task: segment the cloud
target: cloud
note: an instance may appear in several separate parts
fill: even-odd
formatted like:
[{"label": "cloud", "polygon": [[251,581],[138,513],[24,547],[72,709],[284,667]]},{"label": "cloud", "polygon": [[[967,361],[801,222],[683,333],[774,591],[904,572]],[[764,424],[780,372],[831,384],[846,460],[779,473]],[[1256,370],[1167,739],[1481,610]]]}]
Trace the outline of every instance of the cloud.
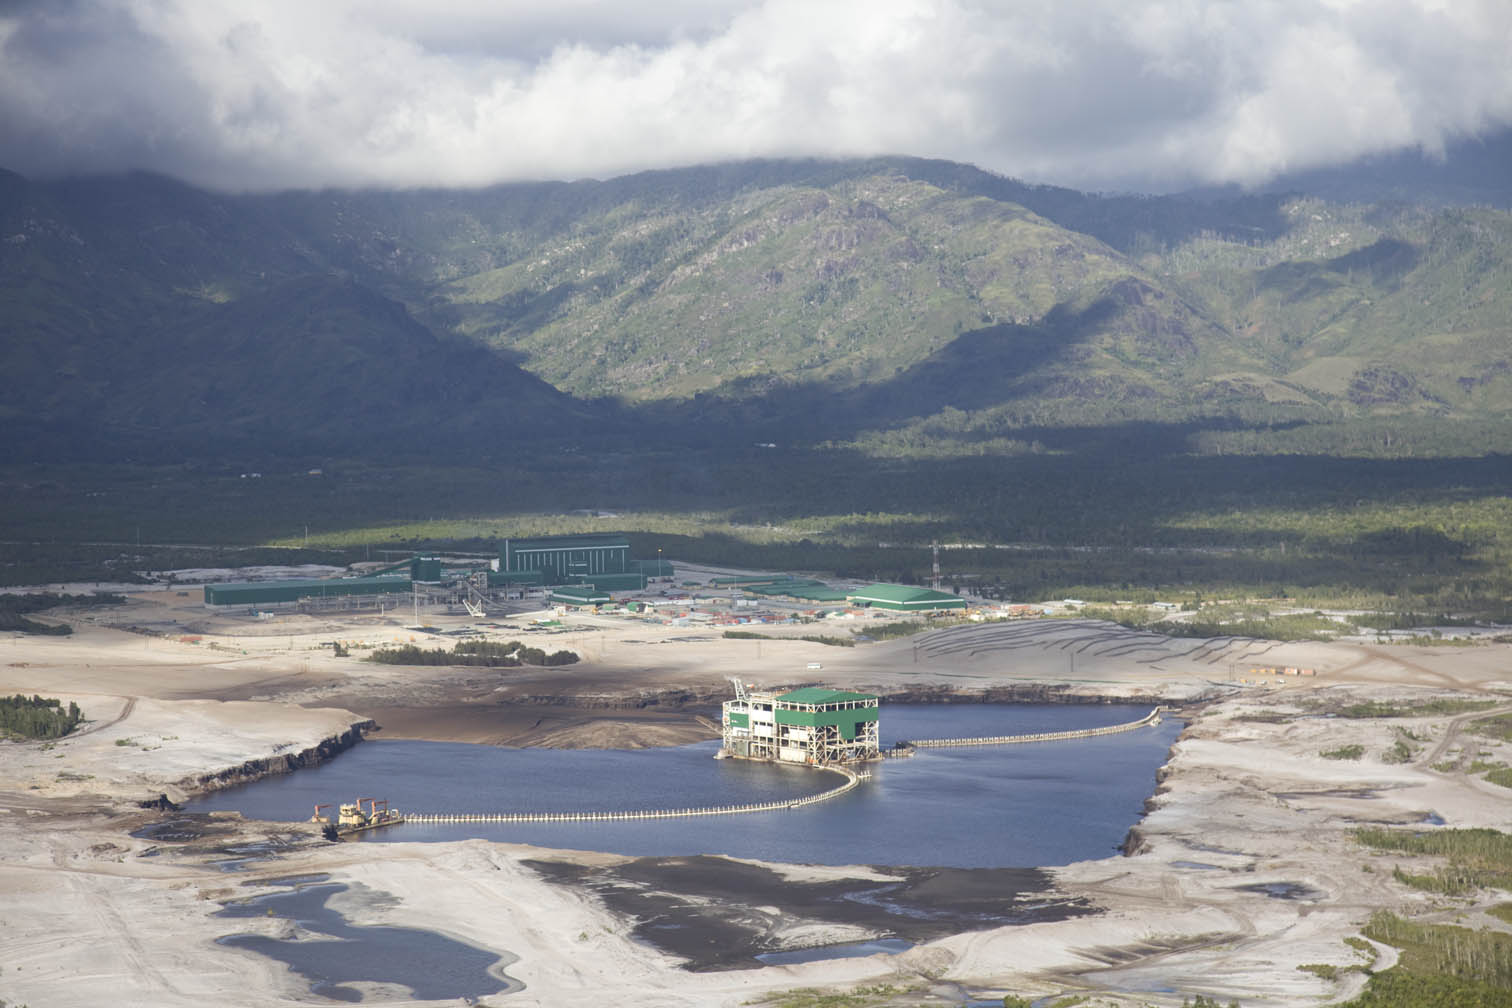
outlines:
[{"label": "cloud", "polygon": [[756,156],[908,154],[965,160],[1005,174],[1095,188],[1162,187],[1211,182],[1258,183],[1278,174],[1413,145],[1435,152],[1452,139],[1512,125],[1512,7],[1503,0],[1085,0],[650,0],[636,7],[604,0],[559,0],[551,5],[493,0],[264,0],[13,0],[0,8],[0,165],[35,175],[142,168],[229,190],[340,186],[472,185],[526,178],[601,177],[641,169]]}]

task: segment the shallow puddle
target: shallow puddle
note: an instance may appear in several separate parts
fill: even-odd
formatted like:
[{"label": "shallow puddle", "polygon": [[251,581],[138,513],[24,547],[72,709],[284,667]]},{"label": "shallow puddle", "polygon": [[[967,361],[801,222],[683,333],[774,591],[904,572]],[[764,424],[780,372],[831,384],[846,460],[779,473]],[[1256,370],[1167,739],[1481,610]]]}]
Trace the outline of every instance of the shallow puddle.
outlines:
[{"label": "shallow puddle", "polygon": [[[218,939],[221,945],[257,952],[283,962],[310,982],[311,993],[334,1000],[360,1003],[364,994],[355,984],[397,985],[408,988],[416,1000],[472,999],[524,989],[522,984],[502,971],[515,960],[433,932],[401,927],[352,925],[326,902],[333,896],[350,891],[348,886],[334,883],[307,884],[297,878],[293,889],[227,905],[217,917],[285,920],[286,938],[259,934],[233,934]],[[375,892],[374,897],[393,899]]]}]

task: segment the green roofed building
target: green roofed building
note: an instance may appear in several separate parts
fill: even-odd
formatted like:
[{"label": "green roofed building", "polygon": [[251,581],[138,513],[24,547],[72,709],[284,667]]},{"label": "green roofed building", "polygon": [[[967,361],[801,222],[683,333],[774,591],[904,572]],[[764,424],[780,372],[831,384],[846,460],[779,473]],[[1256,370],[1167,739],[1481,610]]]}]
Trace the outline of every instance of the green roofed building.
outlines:
[{"label": "green roofed building", "polygon": [[208,584],[204,586],[204,603],[211,606],[234,605],[266,605],[298,602],[302,600],[407,593],[413,589],[410,577],[385,577],[302,579],[238,583]]},{"label": "green roofed building", "polygon": [[957,595],[909,586],[879,583],[848,593],[847,600],[852,604],[905,612],[927,612],[945,610],[965,610],[968,606],[967,600]]},{"label": "green roofed building", "polygon": [[591,585],[576,585],[553,588],[548,599],[553,603],[583,607],[605,605],[611,602],[610,596],[606,593],[597,590]]},{"label": "green roofed building", "polygon": [[878,711],[880,699],[875,695],[809,686],[778,695],[762,692],[749,692],[736,680],[736,698],[724,703],[722,720],[723,756],[814,765],[855,763],[879,757]]}]

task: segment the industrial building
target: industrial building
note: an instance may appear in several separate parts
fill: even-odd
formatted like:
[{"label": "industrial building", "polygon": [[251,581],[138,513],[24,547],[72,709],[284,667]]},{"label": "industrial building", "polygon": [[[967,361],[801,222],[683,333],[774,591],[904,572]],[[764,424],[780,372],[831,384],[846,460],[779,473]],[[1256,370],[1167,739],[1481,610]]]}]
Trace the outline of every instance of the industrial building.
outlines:
[{"label": "industrial building", "polygon": [[411,578],[402,575],[396,576],[350,578],[301,579],[239,583],[208,584],[204,586],[204,603],[212,606],[235,605],[272,605],[298,602],[310,599],[330,599],[410,593],[413,585]]},{"label": "industrial building", "polygon": [[551,590],[548,600],[554,603],[584,608],[606,605],[612,601],[609,595],[592,585],[559,586]]},{"label": "industrial building", "polygon": [[965,610],[968,606],[967,600],[957,595],[929,589],[901,585],[878,583],[848,593],[847,599],[851,604],[904,612],[930,612],[948,610]]},{"label": "industrial building", "polygon": [[747,692],[739,680],[735,680],[736,698],[723,704],[722,724],[723,756],[821,766],[865,761],[879,757],[878,696],[809,686],[778,695],[764,692]]},{"label": "industrial building", "polygon": [[361,577],[347,577],[211,584],[204,585],[204,601],[206,605],[273,605],[311,600],[332,600],[358,597],[410,593],[416,583],[437,584],[444,578],[439,557],[417,555],[409,559],[381,568]]}]

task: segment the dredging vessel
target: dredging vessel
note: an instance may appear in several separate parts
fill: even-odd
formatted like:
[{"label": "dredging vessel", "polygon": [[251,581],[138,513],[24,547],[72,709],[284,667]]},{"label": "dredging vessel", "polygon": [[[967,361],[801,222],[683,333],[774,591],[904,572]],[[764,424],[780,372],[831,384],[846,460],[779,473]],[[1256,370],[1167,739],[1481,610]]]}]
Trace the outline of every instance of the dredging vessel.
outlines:
[{"label": "dredging vessel", "polygon": [[345,836],[372,829],[403,823],[406,818],[397,810],[391,809],[386,799],[358,798],[354,803],[340,803],[334,823],[329,817],[321,815],[321,810],[332,807],[328,804],[316,805],[310,821],[334,829],[337,836]]}]

